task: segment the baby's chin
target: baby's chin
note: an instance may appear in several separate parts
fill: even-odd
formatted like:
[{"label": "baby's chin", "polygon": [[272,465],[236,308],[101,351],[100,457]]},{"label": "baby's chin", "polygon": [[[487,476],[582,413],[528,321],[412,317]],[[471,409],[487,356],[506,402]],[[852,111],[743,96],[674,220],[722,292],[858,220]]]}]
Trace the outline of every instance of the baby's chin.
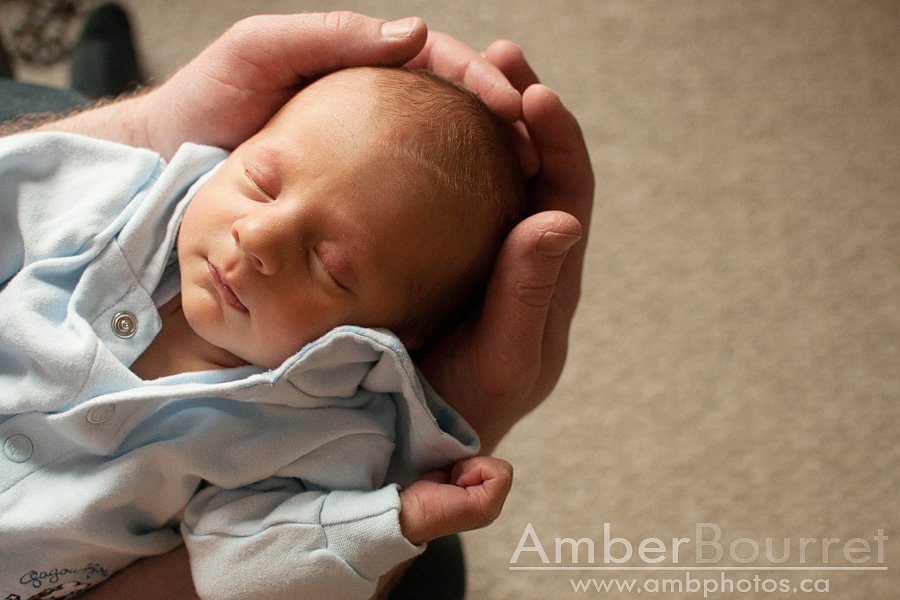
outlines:
[{"label": "baby's chin", "polygon": [[217,322],[210,327],[209,322],[197,316],[197,311],[193,311],[189,308],[184,308],[184,314],[189,330],[193,332],[193,339],[189,341],[191,349],[199,359],[208,363],[211,368],[231,368],[243,366],[254,363],[243,349],[241,344],[233,344],[221,338],[221,331]]},{"label": "baby's chin", "polygon": [[279,351],[275,349],[271,348],[271,346],[254,351],[245,347],[235,348],[230,353],[245,364],[253,364],[266,369],[271,370],[277,369],[309,343],[316,340],[309,340],[309,342],[303,342],[298,345]]}]

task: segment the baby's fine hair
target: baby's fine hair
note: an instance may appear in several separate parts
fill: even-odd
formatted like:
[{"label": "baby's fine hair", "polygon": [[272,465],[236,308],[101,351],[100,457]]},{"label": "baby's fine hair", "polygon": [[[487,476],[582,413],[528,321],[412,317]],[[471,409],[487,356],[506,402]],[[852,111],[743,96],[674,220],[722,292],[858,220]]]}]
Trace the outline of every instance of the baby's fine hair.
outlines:
[{"label": "baby's fine hair", "polygon": [[386,132],[385,147],[397,156],[412,164],[414,172],[430,174],[432,198],[426,199],[436,211],[455,222],[486,224],[489,235],[477,264],[468,265],[456,279],[444,282],[437,290],[418,290],[423,308],[412,327],[428,336],[438,334],[451,327],[481,300],[486,282],[502,242],[514,225],[524,217],[527,203],[523,179],[507,128],[475,94],[452,81],[425,71],[383,68],[376,70],[375,86],[380,92],[375,108],[376,118],[379,112],[390,120],[391,126]]}]

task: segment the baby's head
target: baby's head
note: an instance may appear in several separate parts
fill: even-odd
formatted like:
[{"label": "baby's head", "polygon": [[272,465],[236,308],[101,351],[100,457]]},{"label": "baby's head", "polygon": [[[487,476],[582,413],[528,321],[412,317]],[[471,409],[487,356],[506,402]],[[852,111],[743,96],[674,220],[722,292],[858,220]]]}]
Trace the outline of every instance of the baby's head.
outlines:
[{"label": "baby's head", "polygon": [[515,156],[507,142],[503,126],[469,91],[427,73],[390,69],[361,68],[341,71],[320,79],[300,92],[258,133],[237,149],[191,200],[179,232],[179,259],[182,271],[182,304],[189,323],[202,338],[248,362],[273,367],[338,324],[389,328],[413,349],[456,322],[480,298],[501,241],[524,213],[524,191]]},{"label": "baby's head", "polygon": [[372,125],[381,137],[374,140],[387,159],[385,164],[407,188],[406,200],[429,212],[445,236],[439,242],[436,238],[432,246],[439,251],[429,273],[413,282],[416,301],[410,308],[406,323],[396,332],[402,337],[424,340],[451,326],[480,299],[499,247],[514,224],[524,216],[526,199],[519,167],[503,126],[496,117],[474,94],[452,82],[427,72],[392,69],[367,69],[372,73],[377,93]]}]

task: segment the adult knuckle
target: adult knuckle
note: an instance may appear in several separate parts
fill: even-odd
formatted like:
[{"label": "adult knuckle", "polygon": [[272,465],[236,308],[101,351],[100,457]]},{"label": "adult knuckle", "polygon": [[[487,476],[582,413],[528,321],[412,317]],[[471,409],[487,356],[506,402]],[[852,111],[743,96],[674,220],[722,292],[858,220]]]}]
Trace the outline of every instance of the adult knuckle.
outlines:
[{"label": "adult knuckle", "polygon": [[266,17],[262,15],[253,15],[242,19],[236,22],[227,29],[223,37],[235,39],[240,39],[255,36],[258,32],[262,22]]},{"label": "adult knuckle", "polygon": [[516,296],[521,303],[527,306],[538,308],[545,308],[550,304],[555,288],[555,283],[546,284],[542,284],[527,282],[521,282],[516,287]]},{"label": "adult knuckle", "polygon": [[358,15],[351,11],[341,10],[328,12],[323,14],[323,24],[328,29],[340,33],[354,29],[356,25]]},{"label": "adult knuckle", "polygon": [[514,55],[522,55],[523,53],[521,46],[515,42],[507,39],[502,39],[495,42],[497,49],[507,54]]}]

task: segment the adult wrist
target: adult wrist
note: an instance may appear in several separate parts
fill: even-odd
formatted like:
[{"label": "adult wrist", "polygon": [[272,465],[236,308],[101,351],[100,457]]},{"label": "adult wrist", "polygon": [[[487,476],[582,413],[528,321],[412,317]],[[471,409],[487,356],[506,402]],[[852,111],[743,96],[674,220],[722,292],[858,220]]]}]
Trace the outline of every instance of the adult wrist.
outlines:
[{"label": "adult wrist", "polygon": [[121,128],[130,133],[129,145],[146,148],[156,151],[168,160],[173,156],[179,145],[168,139],[172,132],[171,127],[158,127],[160,116],[170,115],[173,107],[166,107],[164,102],[160,101],[159,88],[145,88],[134,95],[120,100],[115,107],[118,111],[118,117],[122,119]]}]

